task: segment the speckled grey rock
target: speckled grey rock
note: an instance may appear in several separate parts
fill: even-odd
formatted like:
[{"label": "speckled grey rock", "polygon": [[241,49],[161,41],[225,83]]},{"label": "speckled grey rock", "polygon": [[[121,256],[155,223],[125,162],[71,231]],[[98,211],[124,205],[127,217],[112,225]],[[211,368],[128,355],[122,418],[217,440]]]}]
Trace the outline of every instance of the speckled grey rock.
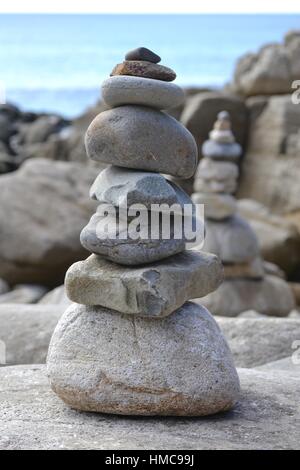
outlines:
[{"label": "speckled grey rock", "polygon": [[139,47],[132,50],[126,53],[125,58],[125,60],[139,60],[148,61],[152,63],[159,63],[161,60],[160,56],[159,56],[147,48],[143,47]]},{"label": "speckled grey rock", "polygon": [[191,250],[147,266],[134,268],[121,266],[106,260],[99,256],[95,255],[90,256],[87,260],[79,262],[70,267],[66,275],[65,283],[68,296],[72,301],[80,304],[93,306],[94,305],[102,306],[122,313],[148,317],[162,317],[168,315],[180,307],[188,300],[198,297],[203,297],[217,288],[221,283],[223,278],[222,274],[223,270],[220,262],[216,256],[197,252]]},{"label": "speckled grey rock", "polygon": [[0,295],[0,304],[10,303],[27,304],[33,304],[39,301],[46,293],[48,289],[40,285],[25,284],[23,285],[17,285],[10,291],[4,294]]},{"label": "speckled grey rock", "polygon": [[242,391],[239,402],[231,412],[215,416],[196,419],[172,418],[117,417],[103,414],[81,413],[70,409],[50,390],[44,366],[35,365],[31,366],[8,367],[0,369],[0,425],[2,431],[0,435],[0,449],[7,450],[92,450],[144,450],[149,448],[149,442],[154,450],[192,450],[219,449],[235,450],[300,449],[299,414],[299,380],[292,378],[288,382],[279,370],[275,378],[272,373],[250,369],[238,369]]},{"label": "speckled grey rock", "polygon": [[295,307],[295,302],[293,294],[288,284],[283,280],[275,276],[267,276],[259,281],[248,279],[225,280],[223,284],[219,287],[217,291],[213,292],[203,299],[199,300],[200,303],[205,305],[214,315],[218,315],[232,317],[237,316],[241,313],[248,310],[254,310],[262,314],[271,316],[284,317],[288,315]]},{"label": "speckled grey rock", "polygon": [[140,105],[152,107],[161,110],[180,106],[184,100],[184,93],[182,89],[175,84],[149,78],[144,78],[129,76],[115,76],[105,80],[102,84],[102,97],[106,104],[111,107],[115,107],[123,105]]},{"label": "speckled grey rock", "polygon": [[222,220],[227,218],[233,215],[237,212],[237,204],[236,199],[232,196],[228,194],[208,193],[203,193],[197,192],[192,195],[192,201],[196,204],[204,204],[204,213],[205,217],[210,218],[214,220]]},{"label": "speckled grey rock", "polygon": [[216,142],[212,140],[208,140],[204,142],[202,148],[202,152],[205,157],[210,158],[217,160],[222,160],[227,161],[238,162],[242,152],[241,146],[237,143],[228,144]]},{"label": "speckled grey rock", "polygon": [[86,136],[86,147],[88,156],[92,159],[100,162],[128,168],[159,172],[172,175],[176,177],[187,178],[191,177],[195,172],[197,163],[197,147],[194,139],[187,129],[173,118],[159,111],[140,106],[123,106],[100,113],[89,126]]},{"label": "speckled grey rock", "polygon": [[209,252],[216,254],[220,257],[223,262],[228,263],[245,263],[259,256],[259,248],[256,236],[249,224],[237,214],[223,221],[206,220],[206,235],[203,250]]},{"label": "speckled grey rock", "polygon": [[[52,335],[55,327],[65,308],[64,306],[16,304],[0,304],[0,365],[43,363],[45,362],[50,341]],[[5,347],[4,362],[3,359],[3,344]]]},{"label": "speckled grey rock", "polygon": [[[232,318],[216,317],[217,322],[221,328],[228,342],[234,358],[235,362],[238,367],[256,367],[274,361],[291,356],[297,350],[293,348],[294,342],[299,341],[300,329],[300,320],[285,318],[261,317],[257,318]],[[299,352],[295,354],[299,357]]]},{"label": "speckled grey rock", "polygon": [[128,207],[134,204],[143,204],[146,208],[150,210],[152,204],[166,204],[170,206],[176,204],[184,205],[192,202],[188,195],[178,186],[174,183],[165,179],[162,175],[155,173],[130,170],[120,167],[110,166],[99,174],[91,188],[90,192],[90,196],[100,202],[108,203],[118,207]]},{"label": "speckled grey rock", "polygon": [[[168,236],[164,235],[163,227],[160,219],[152,221],[153,215],[148,211],[144,211],[137,218],[133,217],[127,217],[127,211],[122,211],[125,212],[124,217],[119,211],[119,217],[116,221],[114,206],[103,203],[99,205],[97,211],[92,217],[89,223],[82,231],[80,237],[81,244],[90,252],[101,255],[110,260],[120,264],[128,265],[137,265],[154,262],[184,251],[186,247],[187,239],[183,229],[179,234],[178,230],[182,228],[182,218],[178,213],[170,224],[170,232]],[[196,219],[194,217],[191,223],[191,228],[197,229],[194,224]],[[134,229],[138,226],[140,227],[139,233]],[[156,232],[155,238],[151,233]],[[199,228],[201,228],[201,221],[199,221]],[[202,232],[204,232],[202,223]]]},{"label": "speckled grey rock", "polygon": [[82,410],[127,415],[155,415],[200,416],[212,414],[232,408],[239,398],[239,382],[229,349],[215,321],[206,309],[191,303],[186,303],[183,307],[164,319],[147,319],[125,315],[118,315],[100,307],[88,307],[74,304],[65,313],[58,325],[51,340],[47,362],[47,369],[52,389],[71,407]]}]

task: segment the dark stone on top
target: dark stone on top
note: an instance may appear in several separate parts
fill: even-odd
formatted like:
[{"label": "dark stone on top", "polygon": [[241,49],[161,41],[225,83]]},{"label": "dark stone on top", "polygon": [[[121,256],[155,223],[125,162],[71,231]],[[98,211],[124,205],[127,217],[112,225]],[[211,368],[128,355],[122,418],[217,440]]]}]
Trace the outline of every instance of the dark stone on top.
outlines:
[{"label": "dark stone on top", "polygon": [[144,47],[139,47],[128,52],[125,56],[125,60],[133,61],[137,60],[138,61],[146,61],[154,63],[159,63],[162,59],[156,54],[150,50]]}]

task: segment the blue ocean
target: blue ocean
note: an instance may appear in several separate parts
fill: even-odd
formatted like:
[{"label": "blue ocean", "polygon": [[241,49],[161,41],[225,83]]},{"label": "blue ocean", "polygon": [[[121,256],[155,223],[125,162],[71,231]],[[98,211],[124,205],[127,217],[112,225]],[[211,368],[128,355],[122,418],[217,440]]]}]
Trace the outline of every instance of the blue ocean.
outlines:
[{"label": "blue ocean", "polygon": [[280,41],[289,29],[300,29],[300,15],[0,15],[0,81],[5,88],[7,101],[13,102],[26,110],[56,112],[71,117],[78,115],[100,98],[100,82],[107,77],[116,63],[120,62],[127,51],[138,46],[145,46],[157,52],[162,58],[162,63],[174,69],[178,76],[177,83],[186,86],[209,86],[220,87],[231,79],[235,64],[239,56],[249,51],[255,52],[260,46],[266,43]]}]

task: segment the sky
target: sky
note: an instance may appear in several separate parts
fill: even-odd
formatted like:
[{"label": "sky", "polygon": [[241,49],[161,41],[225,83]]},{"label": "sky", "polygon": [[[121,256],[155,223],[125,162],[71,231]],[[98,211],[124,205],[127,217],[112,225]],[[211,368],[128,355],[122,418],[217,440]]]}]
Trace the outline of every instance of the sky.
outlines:
[{"label": "sky", "polygon": [[57,0],[14,0],[4,1],[2,0],[0,4],[0,13],[293,13],[300,12],[300,0],[284,0],[280,1],[268,0],[250,0],[246,1],[228,0],[213,0],[210,2],[202,2],[199,0],[161,0],[154,0],[143,2],[140,0],[115,0],[111,2],[95,0]]}]

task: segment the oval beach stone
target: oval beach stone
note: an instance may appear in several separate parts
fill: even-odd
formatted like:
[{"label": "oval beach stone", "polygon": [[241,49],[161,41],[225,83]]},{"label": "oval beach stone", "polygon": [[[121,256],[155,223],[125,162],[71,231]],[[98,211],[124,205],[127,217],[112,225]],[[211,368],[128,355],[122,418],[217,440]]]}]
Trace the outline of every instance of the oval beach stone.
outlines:
[{"label": "oval beach stone", "polygon": [[121,75],[127,75],[145,78],[150,78],[169,82],[175,80],[176,74],[173,70],[167,67],[149,62],[145,61],[124,61],[124,62],[115,66],[110,76]]},{"label": "oval beach stone", "polygon": [[193,137],[187,129],[173,118],[162,112],[150,108],[139,106],[121,106],[101,113],[95,118],[89,127],[85,138],[87,154],[93,160],[108,164],[134,169],[146,170],[168,174],[180,178],[189,178],[194,174],[197,164],[197,146]]},{"label": "oval beach stone", "polygon": [[202,416],[228,410],[233,407],[239,397],[240,388],[239,381],[228,345],[214,319],[205,308],[193,303],[187,303],[168,317],[160,319],[151,319],[119,314],[102,307],[90,307],[74,304],[66,311],[56,328],[50,344],[47,365],[48,374],[53,391],[71,407],[78,410],[126,415],[146,415]]},{"label": "oval beach stone", "polygon": [[176,107],[182,104],[184,100],[184,93],[182,89],[175,84],[149,78],[144,78],[129,76],[114,76],[104,81],[102,85],[102,97],[106,104],[111,107],[115,107],[128,104],[148,106],[160,109],[166,109]]},{"label": "oval beach stone", "polygon": [[156,54],[147,48],[143,47],[139,47],[128,52],[125,56],[125,60],[133,61],[137,60],[148,61],[152,63],[159,63],[162,59]]}]

